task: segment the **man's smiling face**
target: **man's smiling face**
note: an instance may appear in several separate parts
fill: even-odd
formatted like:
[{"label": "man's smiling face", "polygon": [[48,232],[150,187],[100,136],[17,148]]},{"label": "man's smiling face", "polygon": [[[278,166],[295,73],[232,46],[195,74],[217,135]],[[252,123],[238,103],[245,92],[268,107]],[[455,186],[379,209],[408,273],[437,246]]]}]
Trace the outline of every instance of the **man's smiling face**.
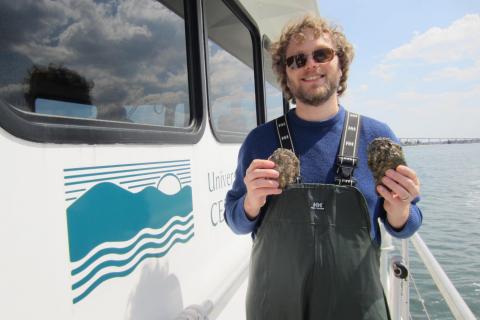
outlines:
[{"label": "man's smiling face", "polygon": [[312,54],[315,50],[322,48],[334,48],[333,44],[328,34],[322,34],[316,38],[313,29],[303,29],[304,39],[293,38],[286,49],[286,58],[302,53],[307,56],[306,64],[302,67],[294,69],[286,65],[287,80],[287,84],[291,92],[295,98],[303,103],[314,106],[318,106],[328,100],[332,95],[337,93],[341,72],[339,66],[338,57],[335,55],[331,61],[321,63],[317,62],[313,59]]}]

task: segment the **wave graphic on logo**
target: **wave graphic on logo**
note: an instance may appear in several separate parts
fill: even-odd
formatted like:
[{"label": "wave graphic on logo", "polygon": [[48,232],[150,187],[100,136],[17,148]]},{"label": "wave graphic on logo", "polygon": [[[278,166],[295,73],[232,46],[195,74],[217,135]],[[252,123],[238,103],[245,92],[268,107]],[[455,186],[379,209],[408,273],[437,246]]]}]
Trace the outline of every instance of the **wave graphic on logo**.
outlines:
[{"label": "wave graphic on logo", "polygon": [[181,160],[175,160],[138,163],[129,163],[89,167],[69,168],[64,169],[65,189],[65,201],[72,202],[78,199],[87,191],[95,185],[104,182],[110,182],[129,190],[140,190],[150,186],[155,186],[166,176],[174,176],[178,181],[182,187],[191,184],[190,160],[185,159]]},{"label": "wave graphic on logo", "polygon": [[157,258],[165,256],[176,244],[188,242],[194,235],[194,228],[192,208],[192,188],[187,185],[181,188],[177,193],[168,195],[154,187],[148,187],[137,193],[132,193],[110,182],[105,182],[96,185],[86,192],[67,209],[70,255],[72,270],[72,289],[74,293],[73,303],[77,303],[86,297],[98,286],[109,279],[127,276],[145,259],[153,257]]}]

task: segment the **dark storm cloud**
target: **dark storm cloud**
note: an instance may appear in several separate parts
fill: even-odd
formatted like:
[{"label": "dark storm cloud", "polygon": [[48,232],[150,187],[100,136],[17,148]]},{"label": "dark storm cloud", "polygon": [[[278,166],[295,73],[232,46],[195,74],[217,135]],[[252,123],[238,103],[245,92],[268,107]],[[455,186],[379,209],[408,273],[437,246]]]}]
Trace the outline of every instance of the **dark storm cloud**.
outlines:
[{"label": "dark storm cloud", "polygon": [[47,1],[26,0],[22,1],[0,1],[0,47],[2,50],[9,49],[15,45],[24,43],[33,38],[41,38],[47,36],[50,30],[50,23],[59,26],[63,25],[66,21],[62,7],[57,2]]}]

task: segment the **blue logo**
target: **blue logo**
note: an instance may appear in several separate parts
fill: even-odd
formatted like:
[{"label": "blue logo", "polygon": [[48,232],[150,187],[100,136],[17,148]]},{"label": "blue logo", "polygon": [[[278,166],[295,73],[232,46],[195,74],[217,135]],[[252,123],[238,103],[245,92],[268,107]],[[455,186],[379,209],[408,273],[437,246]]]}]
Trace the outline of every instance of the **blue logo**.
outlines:
[{"label": "blue logo", "polygon": [[190,160],[170,161],[65,169],[66,201],[70,203],[67,209],[68,234],[73,283],[72,288],[74,294],[73,303],[77,303],[86,297],[102,283],[111,279],[128,276],[145,259],[163,257],[178,244],[187,243],[194,235]]}]

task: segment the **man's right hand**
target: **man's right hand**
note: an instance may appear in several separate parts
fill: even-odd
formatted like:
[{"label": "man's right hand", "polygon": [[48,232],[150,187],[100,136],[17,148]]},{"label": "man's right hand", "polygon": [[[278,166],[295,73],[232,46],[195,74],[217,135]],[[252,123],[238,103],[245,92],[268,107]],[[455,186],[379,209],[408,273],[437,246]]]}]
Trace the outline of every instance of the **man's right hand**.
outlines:
[{"label": "man's right hand", "polygon": [[244,209],[249,219],[255,219],[258,215],[262,206],[266,203],[266,199],[268,195],[276,195],[281,193],[282,191],[279,187],[278,179],[279,175],[279,172],[273,169],[275,167],[275,163],[269,160],[254,159],[246,171],[246,174],[244,178],[244,182],[247,188],[247,192],[244,203]]}]

